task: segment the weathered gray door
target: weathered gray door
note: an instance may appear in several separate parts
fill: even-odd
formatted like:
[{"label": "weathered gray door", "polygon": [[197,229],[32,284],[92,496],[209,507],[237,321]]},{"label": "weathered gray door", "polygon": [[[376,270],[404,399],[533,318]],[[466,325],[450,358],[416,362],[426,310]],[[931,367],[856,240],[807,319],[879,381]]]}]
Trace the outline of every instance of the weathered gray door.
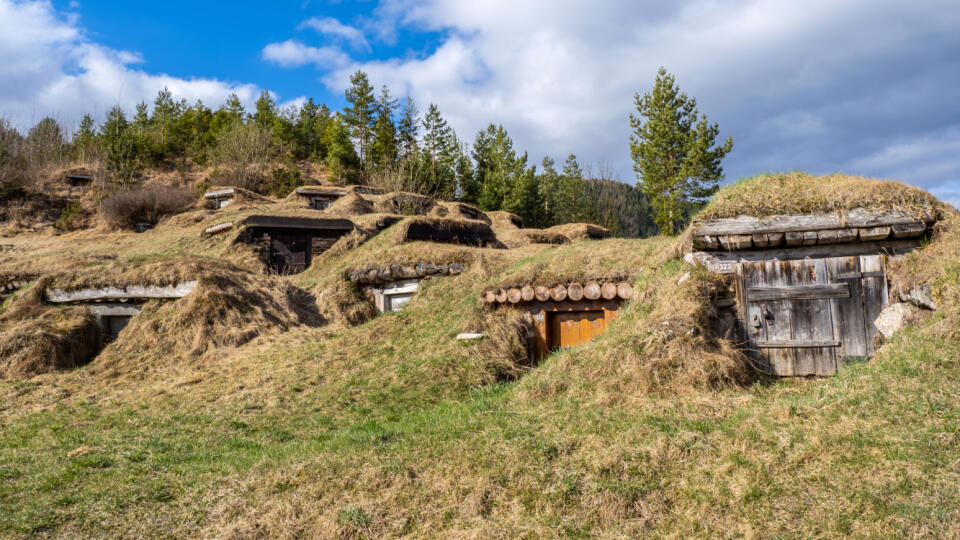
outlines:
[{"label": "weathered gray door", "polygon": [[847,360],[871,356],[876,329],[873,322],[887,302],[887,290],[883,267],[883,255],[874,255],[785,261],[743,262],[737,268],[740,316],[751,354],[761,369],[779,376],[831,375]]}]

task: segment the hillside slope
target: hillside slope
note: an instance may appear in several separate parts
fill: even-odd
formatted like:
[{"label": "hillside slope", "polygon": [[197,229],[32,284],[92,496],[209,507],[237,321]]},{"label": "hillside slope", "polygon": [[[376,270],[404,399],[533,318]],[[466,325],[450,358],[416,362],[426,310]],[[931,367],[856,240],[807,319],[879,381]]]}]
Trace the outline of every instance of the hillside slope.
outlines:
[{"label": "hillside slope", "polygon": [[[212,222],[261,210],[239,205],[213,218],[199,211],[169,218],[147,233],[83,231],[63,235],[27,234],[3,240],[13,245],[0,270],[31,276],[45,268],[64,284],[192,272],[229,274],[233,280],[200,282],[201,295],[153,309],[152,317],[194,317],[183,330],[225,330],[206,322],[239,312],[249,290],[266,295],[253,305],[258,326],[276,325],[246,341],[226,339],[201,352],[182,346],[177,325],[163,333],[136,326],[86,367],[0,383],[0,534],[6,537],[410,537],[867,536],[954,536],[960,533],[960,433],[960,312],[960,234],[949,218],[931,245],[902,262],[894,277],[929,282],[942,309],[896,337],[870,362],[848,366],[833,378],[772,380],[757,377],[730,343],[709,333],[707,300],[717,279],[674,258],[675,238],[585,240],[559,246],[527,245],[508,250],[401,241],[401,222],[369,238],[347,239],[325,253],[305,272],[287,277],[264,276],[251,253],[221,237],[200,234]],[[478,299],[485,288],[499,284],[606,276],[630,276],[636,293],[608,332],[577,348],[556,352],[534,367],[525,362],[519,344],[516,312],[483,308]],[[426,280],[404,311],[376,316],[345,276],[352,268],[422,260],[464,263],[464,273]],[[317,310],[297,320],[276,321],[266,299],[302,301],[304,293]],[[29,307],[28,288],[7,300],[0,314]],[[468,345],[454,340],[457,333],[480,330],[489,338]]]}]

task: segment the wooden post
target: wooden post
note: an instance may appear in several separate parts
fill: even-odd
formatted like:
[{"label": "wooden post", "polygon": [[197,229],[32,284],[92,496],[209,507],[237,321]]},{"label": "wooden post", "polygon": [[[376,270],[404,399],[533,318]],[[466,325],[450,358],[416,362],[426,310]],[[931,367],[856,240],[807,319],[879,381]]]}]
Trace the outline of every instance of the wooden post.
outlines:
[{"label": "wooden post", "polygon": [[584,294],[583,287],[578,283],[571,283],[567,288],[567,294],[568,298],[572,301],[578,301],[582,299]]},{"label": "wooden post", "polygon": [[496,298],[497,302],[502,303],[506,303],[507,301],[507,291],[503,289],[499,289]]},{"label": "wooden post", "polygon": [[631,298],[632,294],[632,288],[629,284],[625,282],[621,282],[617,288],[617,295],[621,298],[626,300]]},{"label": "wooden post", "polygon": [[507,293],[507,298],[510,303],[517,303],[521,300],[522,294],[520,289],[516,288],[511,288]]}]

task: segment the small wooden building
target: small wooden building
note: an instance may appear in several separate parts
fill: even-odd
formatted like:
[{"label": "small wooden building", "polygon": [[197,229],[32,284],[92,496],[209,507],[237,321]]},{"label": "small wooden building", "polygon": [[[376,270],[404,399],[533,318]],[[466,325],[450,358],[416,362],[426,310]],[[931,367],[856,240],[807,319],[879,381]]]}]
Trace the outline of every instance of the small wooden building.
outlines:
[{"label": "small wooden building", "polygon": [[858,209],[845,214],[778,216],[767,218],[742,217],[693,222],[692,229],[694,250],[686,256],[688,262],[701,264],[711,271],[729,276],[732,297],[718,300],[719,311],[732,310],[735,316],[735,335],[741,340],[760,369],[777,376],[830,375],[845,363],[874,355],[877,331],[874,322],[890,300],[885,270],[888,260],[919,248],[933,224],[932,219],[895,212],[880,212]]},{"label": "small wooden building", "polygon": [[217,209],[223,208],[229,205],[234,197],[236,192],[235,188],[226,188],[208,191],[204,194],[204,198],[207,202],[208,206]]},{"label": "small wooden building", "polygon": [[236,241],[259,245],[262,259],[267,266],[276,273],[284,275],[302,272],[310,266],[313,257],[329,249],[339,238],[355,229],[354,225],[350,220],[257,215],[245,217],[240,223],[242,229]]},{"label": "small wooden building", "polygon": [[420,259],[415,265],[401,265],[397,264],[383,267],[369,267],[349,272],[347,276],[351,281],[358,284],[369,300],[371,300],[379,313],[398,311],[409,302],[419,289],[420,281],[434,276],[451,275],[457,275],[464,271],[465,267],[460,263],[440,264],[428,263]]},{"label": "small wooden building", "polygon": [[91,175],[75,173],[68,173],[65,177],[67,184],[72,188],[85,188],[89,186],[92,182],[92,177]]},{"label": "small wooden building", "polygon": [[606,331],[610,324],[617,319],[622,303],[632,296],[632,288],[628,282],[593,280],[584,283],[577,282],[550,286],[546,285],[527,284],[521,287],[493,288],[485,290],[480,300],[489,306],[514,305],[523,310],[531,329],[528,339],[528,350],[533,360],[542,359],[554,350],[568,348],[581,344]]},{"label": "small wooden building", "polygon": [[307,187],[300,187],[295,190],[296,194],[306,200],[310,208],[318,210],[323,210],[329,208],[333,202],[347,194],[347,188],[333,187],[309,186]]},{"label": "small wooden building", "polygon": [[65,291],[61,289],[48,289],[44,291],[45,301],[55,304],[83,305],[92,313],[97,324],[100,328],[103,341],[100,345],[105,345],[115,340],[133,317],[139,314],[144,303],[151,300],[171,300],[181,298],[193,291],[197,285],[197,281],[186,281],[174,285],[160,286],[151,285],[113,286]]}]

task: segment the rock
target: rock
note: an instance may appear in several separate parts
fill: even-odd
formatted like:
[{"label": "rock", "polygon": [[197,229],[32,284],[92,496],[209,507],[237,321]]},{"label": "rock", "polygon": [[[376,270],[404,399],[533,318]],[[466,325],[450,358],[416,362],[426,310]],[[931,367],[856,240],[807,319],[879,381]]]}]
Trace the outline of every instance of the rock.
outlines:
[{"label": "rock", "polygon": [[693,253],[686,253],[683,258],[684,262],[691,265],[697,265],[697,261],[694,257]]},{"label": "rock", "polygon": [[910,317],[919,312],[918,308],[911,304],[902,302],[893,304],[884,309],[877,318],[875,322],[875,326],[884,339],[890,339],[895,333],[903,328],[909,321]]},{"label": "rock", "polygon": [[932,297],[932,289],[929,283],[912,288],[909,292],[900,292],[899,296],[900,300],[921,308],[929,310],[936,310],[937,306]]},{"label": "rock", "polygon": [[684,283],[685,281],[691,277],[691,273],[689,272],[685,272],[679,279],[676,285],[680,285]]}]

